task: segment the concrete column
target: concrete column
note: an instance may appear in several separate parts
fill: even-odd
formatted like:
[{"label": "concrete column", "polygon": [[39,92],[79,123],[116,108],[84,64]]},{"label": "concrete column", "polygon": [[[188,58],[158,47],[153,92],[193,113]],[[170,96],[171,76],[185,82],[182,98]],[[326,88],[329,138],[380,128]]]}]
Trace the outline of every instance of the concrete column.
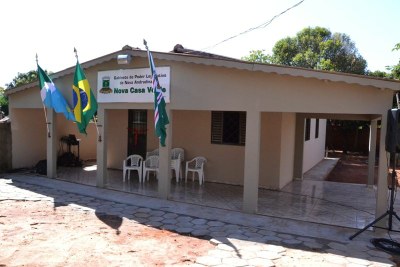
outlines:
[{"label": "concrete column", "polygon": [[243,203],[243,211],[249,213],[254,213],[257,211],[258,201],[258,191],[260,167],[259,165],[260,161],[260,148],[261,118],[261,114],[259,111],[255,111],[247,111],[246,122],[246,140],[245,151],[244,174]]},{"label": "concrete column", "polygon": [[164,199],[168,199],[170,193],[171,175],[171,158],[172,136],[172,114],[171,110],[167,107],[166,109],[170,123],[166,127],[166,144],[165,148],[159,145],[159,163],[158,186],[158,191],[159,197]]},{"label": "concrete column", "polygon": [[47,137],[47,177],[50,178],[56,178],[57,174],[57,150],[58,144],[57,140],[58,140],[57,136],[56,127],[56,115],[55,111],[51,108],[50,110],[48,107],[47,112],[47,123],[46,121],[49,131]]},{"label": "concrete column", "polygon": [[[380,145],[379,148],[379,166],[378,173],[377,194],[376,209],[375,218],[383,214],[387,211],[388,207],[387,196],[388,198],[387,181],[387,176],[388,172],[387,168],[388,164],[386,155],[385,144],[385,140],[387,128],[387,113],[383,113],[381,119]],[[386,223],[385,220],[381,220],[377,225],[380,226],[385,227]]]},{"label": "concrete column", "polygon": [[106,130],[108,118],[107,111],[100,104],[97,113],[98,118],[98,122],[97,127],[98,125],[99,134],[97,137],[97,150],[96,155],[97,163],[96,186],[99,187],[104,187],[107,180],[107,140],[108,138],[106,134]]},{"label": "concrete column", "polygon": [[302,115],[296,114],[295,138],[295,142],[294,163],[294,169],[293,171],[294,179],[302,179],[303,177],[303,166],[304,148],[305,126],[305,121],[304,123],[305,117]]},{"label": "concrete column", "polygon": [[371,123],[370,128],[369,143],[369,147],[368,168],[368,177],[367,186],[372,187],[374,184],[375,163],[376,159],[376,145],[377,125],[377,120],[372,120]]}]

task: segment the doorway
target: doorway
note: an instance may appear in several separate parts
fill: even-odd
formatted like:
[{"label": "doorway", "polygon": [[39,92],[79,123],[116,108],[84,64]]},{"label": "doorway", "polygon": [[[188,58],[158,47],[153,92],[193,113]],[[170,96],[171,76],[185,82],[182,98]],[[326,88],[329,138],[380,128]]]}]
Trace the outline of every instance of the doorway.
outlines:
[{"label": "doorway", "polygon": [[146,154],[147,144],[147,110],[138,110],[128,109],[128,142],[127,155],[137,154],[142,156],[144,158]]}]

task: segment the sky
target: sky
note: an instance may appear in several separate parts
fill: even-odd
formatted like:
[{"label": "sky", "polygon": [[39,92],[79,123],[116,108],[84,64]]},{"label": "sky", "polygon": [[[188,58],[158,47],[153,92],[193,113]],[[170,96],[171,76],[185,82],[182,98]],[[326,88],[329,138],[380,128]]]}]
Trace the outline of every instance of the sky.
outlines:
[{"label": "sky", "polygon": [[226,0],[205,0],[197,1],[163,0],[145,1],[127,0],[99,1],[79,0],[6,0],[0,2],[0,34],[1,38],[0,55],[0,87],[3,87],[19,74],[36,69],[35,55],[38,54],[40,66],[53,73],[74,66],[76,61],[73,49],[77,48],[80,63],[120,50],[125,45],[144,49],[143,39],[147,40],[150,51],[170,52],[177,43],[186,48],[201,50],[230,57],[239,58],[248,55],[251,50],[264,50],[266,54],[270,54],[275,43],[282,38],[293,36],[303,28],[319,26],[328,28],[332,32],[346,33],[354,41],[360,53],[367,61],[369,70],[385,70],[385,66],[398,64],[400,57],[400,51],[391,51],[395,44],[400,42],[400,0],[305,0],[301,4],[275,19],[267,26],[242,35],[216,46],[221,41],[269,21],[276,15],[299,2],[301,0],[248,0],[244,1]]}]

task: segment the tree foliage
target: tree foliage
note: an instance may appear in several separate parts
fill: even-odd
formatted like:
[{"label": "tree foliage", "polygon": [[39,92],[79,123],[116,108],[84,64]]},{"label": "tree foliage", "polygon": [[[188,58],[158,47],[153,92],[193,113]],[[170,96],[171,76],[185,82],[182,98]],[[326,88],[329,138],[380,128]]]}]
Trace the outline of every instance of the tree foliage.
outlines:
[{"label": "tree foliage", "polygon": [[[390,78],[396,79],[400,79],[400,59],[397,65],[387,67],[387,68],[390,72]],[[393,51],[400,51],[400,43],[397,43],[392,50]]]},{"label": "tree foliage", "polygon": [[270,56],[264,54],[264,50],[252,50],[248,56],[245,56],[241,58],[242,60],[259,63],[271,63],[270,60]]},{"label": "tree foliage", "polygon": [[5,116],[9,115],[8,114],[8,98],[4,95],[5,89],[1,87],[0,88],[0,112],[4,113]]},{"label": "tree foliage", "polygon": [[312,28],[308,27],[297,33],[295,37],[287,37],[278,41],[274,46],[272,51],[272,55],[260,55],[260,50],[255,51],[258,53],[251,52],[249,56],[243,58],[252,62],[252,59],[266,58],[268,63],[324,70],[360,74],[366,74],[367,62],[359,53],[354,43],[347,34],[339,33],[333,33],[328,29],[321,27]]},{"label": "tree foliage", "polygon": [[374,71],[367,71],[366,75],[380,78],[389,78],[391,77],[390,73],[383,71],[378,70]]},{"label": "tree foliage", "polygon": [[[379,71],[379,70],[371,72],[372,71],[368,71],[366,74],[369,76],[377,77],[381,78],[396,79],[400,80],[400,59],[398,63],[399,64],[392,66],[386,66],[386,72],[384,71]],[[392,50],[392,51],[396,51],[399,50],[400,52],[400,43],[396,44]]]},{"label": "tree foliage", "polygon": [[391,70],[390,77],[390,78],[395,79],[400,79],[400,60],[399,63],[397,65],[390,67],[389,68],[390,72]]},{"label": "tree foliage", "polygon": [[[38,79],[37,72],[36,70],[32,70],[25,73],[18,73],[18,74],[10,83],[6,84],[6,89],[10,89],[26,84],[37,81]],[[0,87],[0,110],[6,115],[8,115],[9,111],[8,110],[8,99],[4,94],[4,88]]]},{"label": "tree foliage", "polygon": [[7,89],[15,88],[16,87],[33,82],[37,80],[38,79],[37,72],[36,70],[32,70],[26,73],[18,73],[18,74],[10,83],[6,84]]}]

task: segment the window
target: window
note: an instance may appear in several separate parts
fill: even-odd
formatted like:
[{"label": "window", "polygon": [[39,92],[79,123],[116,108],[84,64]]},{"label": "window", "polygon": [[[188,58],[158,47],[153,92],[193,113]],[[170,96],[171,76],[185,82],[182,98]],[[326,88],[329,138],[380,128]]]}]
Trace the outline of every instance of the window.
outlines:
[{"label": "window", "polygon": [[212,111],[211,134],[211,143],[216,144],[244,145],[245,145],[246,121],[246,112],[219,111]]},{"label": "window", "polygon": [[311,140],[310,139],[310,132],[311,120],[310,118],[306,118],[305,123],[305,141]]},{"label": "window", "polygon": [[316,119],[315,132],[315,138],[317,139],[319,136],[319,119]]}]

